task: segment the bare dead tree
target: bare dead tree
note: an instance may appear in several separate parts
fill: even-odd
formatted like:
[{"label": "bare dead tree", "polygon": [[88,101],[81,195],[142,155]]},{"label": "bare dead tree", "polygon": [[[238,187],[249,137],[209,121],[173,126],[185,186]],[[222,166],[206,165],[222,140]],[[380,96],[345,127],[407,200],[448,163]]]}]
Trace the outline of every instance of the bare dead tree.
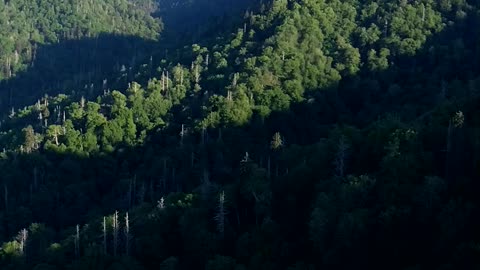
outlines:
[{"label": "bare dead tree", "polygon": [[17,237],[17,241],[19,242],[19,251],[20,255],[25,257],[26,255],[26,250],[28,238],[28,231],[25,227],[24,229],[22,229]]},{"label": "bare dead tree", "polygon": [[227,212],[225,206],[225,193],[223,190],[220,194],[218,202],[217,211],[216,215],[215,216],[215,220],[217,223],[217,229],[220,234],[222,237],[223,238],[225,230],[225,226],[226,216]]},{"label": "bare dead tree", "polygon": [[200,78],[199,66],[197,65],[195,65],[195,83],[198,84],[199,84]]},{"label": "bare dead tree", "polygon": [[128,211],[125,216],[125,251],[127,256],[129,256],[130,252],[130,242],[131,238],[130,231],[130,223]]},{"label": "bare dead tree", "polygon": [[169,87],[169,73],[167,69],[166,74],[166,88],[168,91]]},{"label": "bare dead tree", "polygon": [[165,209],[165,204],[164,197],[160,197],[162,198],[158,201],[157,207],[161,210]]},{"label": "bare dead tree", "polygon": [[422,23],[426,22],[425,21],[426,13],[426,9],[424,4],[422,4]]},{"label": "bare dead tree", "polygon": [[184,138],[186,135],[187,131],[184,124],[181,125],[181,130],[180,135],[179,133],[181,139],[180,140],[180,145],[183,146],[183,142]]},{"label": "bare dead tree", "polygon": [[113,230],[113,255],[116,256],[119,242],[119,228],[118,215],[118,211],[115,211],[113,218],[112,226]]},{"label": "bare dead tree", "polygon": [[86,99],[82,96],[80,102],[80,106],[83,110],[84,108],[86,103]]},{"label": "bare dead tree", "polygon": [[80,256],[80,228],[78,224],[76,226],[76,232],[74,240],[75,250],[75,257],[78,259]]},{"label": "bare dead tree", "polygon": [[165,90],[165,73],[166,72],[162,71],[161,81],[162,85],[162,92],[166,91]]},{"label": "bare dead tree", "polygon": [[107,229],[106,222],[106,218],[104,215],[103,220],[103,224],[102,222],[103,229],[102,227],[103,235],[103,249],[104,255],[107,255]]}]

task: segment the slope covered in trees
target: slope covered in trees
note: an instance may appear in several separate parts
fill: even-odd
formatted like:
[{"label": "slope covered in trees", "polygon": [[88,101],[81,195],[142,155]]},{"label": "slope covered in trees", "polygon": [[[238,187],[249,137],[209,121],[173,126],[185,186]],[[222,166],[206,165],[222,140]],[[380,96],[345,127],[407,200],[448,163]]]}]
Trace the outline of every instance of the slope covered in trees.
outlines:
[{"label": "slope covered in trees", "polygon": [[0,254],[2,269],[246,269],[342,269],[355,267],[369,269],[473,269],[479,266],[479,202],[477,196],[480,162],[479,29],[480,5],[474,1],[378,1],[348,0],[300,1],[274,0],[239,16],[238,30],[229,35],[211,35],[208,39],[165,53],[164,59],[144,62],[123,91],[117,91],[107,84],[97,98],[66,94],[44,98],[21,110],[14,110],[2,121],[0,142],[4,149],[0,161],[3,189],[0,234],[4,244]]},{"label": "slope covered in trees", "polygon": [[234,25],[242,22],[242,17],[240,13],[253,9],[263,1],[255,0],[244,0],[240,1],[226,0],[157,0],[158,8],[155,14],[162,18],[166,26],[164,33],[173,48],[178,47],[178,42],[188,42],[192,43],[205,38],[212,37],[209,33],[213,31],[218,35],[223,31],[225,31]]},{"label": "slope covered in trees", "polygon": [[[121,0],[83,1],[28,1],[17,0],[13,1],[0,1],[0,78],[1,108],[25,105],[29,97],[38,98],[38,94],[58,94],[60,89],[63,91],[82,88],[87,84],[97,83],[116,70],[120,70],[122,65],[130,67],[138,56],[137,47],[140,39],[147,40],[156,40],[160,34],[161,24],[159,20],[152,17],[150,13],[154,11],[146,9],[147,5],[154,5],[150,0],[136,1]],[[112,47],[116,49],[113,53],[109,51]],[[22,79],[15,79],[18,75]]]}]

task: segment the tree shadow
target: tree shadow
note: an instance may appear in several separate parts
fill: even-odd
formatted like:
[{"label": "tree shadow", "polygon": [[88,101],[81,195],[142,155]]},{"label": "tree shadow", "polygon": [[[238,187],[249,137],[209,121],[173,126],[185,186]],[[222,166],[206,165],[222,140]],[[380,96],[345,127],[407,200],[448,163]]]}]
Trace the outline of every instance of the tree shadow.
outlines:
[{"label": "tree shadow", "polygon": [[[199,0],[193,1],[185,0],[181,1],[173,0],[158,0],[159,9],[154,16],[162,18],[165,28],[162,34],[165,42],[169,47],[173,49],[180,44],[204,43],[204,38],[214,38],[224,33],[228,34],[233,28],[238,26],[242,21],[242,16],[237,16],[249,9],[253,9],[261,2],[257,0],[244,0],[240,1],[224,0]],[[212,32],[216,33],[215,37],[212,37]]]},{"label": "tree shadow", "polygon": [[146,65],[146,68],[152,68],[153,59],[151,59],[154,49],[158,46],[158,42],[151,40],[147,40],[134,36],[125,36],[113,34],[101,34],[96,37],[77,40],[68,40],[55,44],[39,46],[34,60],[28,66],[26,70],[20,72],[10,79],[0,82],[0,107],[5,111],[12,108],[19,108],[34,103],[45,95],[69,94],[80,95],[92,98],[96,96],[106,89],[125,88],[128,82],[133,80],[140,65]]}]

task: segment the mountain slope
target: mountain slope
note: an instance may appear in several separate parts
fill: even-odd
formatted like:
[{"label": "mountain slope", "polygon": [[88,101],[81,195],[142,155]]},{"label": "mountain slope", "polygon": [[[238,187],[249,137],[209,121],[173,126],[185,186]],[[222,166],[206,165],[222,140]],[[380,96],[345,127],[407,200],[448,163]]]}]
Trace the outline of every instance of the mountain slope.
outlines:
[{"label": "mountain slope", "polygon": [[218,35],[220,31],[231,30],[228,26],[232,26],[242,20],[240,14],[250,9],[255,9],[263,1],[255,0],[234,1],[230,0],[157,0],[158,8],[156,15],[162,18],[165,24],[165,30],[166,40],[175,39],[173,40],[187,41],[191,42],[201,40],[215,32]]},{"label": "mountain slope", "polygon": [[[36,99],[28,100],[29,95],[36,98],[47,93],[57,94],[59,89],[83,88],[85,84],[91,84],[97,76],[103,79],[108,76],[113,65],[113,59],[104,56],[101,63],[96,57],[110,54],[104,47],[111,47],[115,44],[126,52],[135,46],[134,39],[154,40],[158,38],[162,23],[152,17],[148,11],[127,0],[117,1],[57,1],[53,0],[45,1],[26,1],[16,0],[0,2],[0,38],[0,80],[1,106],[4,110],[9,107],[23,105]],[[129,64],[135,56],[130,53],[124,53],[130,58],[124,57],[118,59],[119,65]],[[20,82],[14,79],[18,76],[23,76]],[[89,59],[90,63],[81,62],[85,59]],[[105,61],[111,66],[105,68]],[[70,81],[61,76],[69,76]],[[78,45],[73,42],[82,40]],[[111,38],[104,38],[109,34]],[[117,52],[115,57],[121,56]],[[99,35],[103,37],[98,41]],[[98,46],[99,41],[103,46]],[[36,85],[33,90],[31,85]],[[121,40],[120,36],[126,37]],[[50,75],[54,73],[57,77]]]},{"label": "mountain slope", "polygon": [[4,193],[1,215],[1,237],[5,242],[0,254],[2,268],[97,269],[346,269],[464,269],[478,267],[478,188],[480,153],[479,128],[480,82],[478,29],[480,6],[475,2],[426,1],[392,3],[381,1],[295,1],[277,0],[247,15],[239,14],[238,30],[228,35],[211,33],[209,38],[165,54],[164,59],[144,62],[136,75],[128,76],[125,69],[120,77],[139,81],[120,91],[107,87],[95,98],[86,99],[76,95],[61,95],[44,98],[22,110],[16,110],[2,122],[0,142],[5,148],[0,161]]}]

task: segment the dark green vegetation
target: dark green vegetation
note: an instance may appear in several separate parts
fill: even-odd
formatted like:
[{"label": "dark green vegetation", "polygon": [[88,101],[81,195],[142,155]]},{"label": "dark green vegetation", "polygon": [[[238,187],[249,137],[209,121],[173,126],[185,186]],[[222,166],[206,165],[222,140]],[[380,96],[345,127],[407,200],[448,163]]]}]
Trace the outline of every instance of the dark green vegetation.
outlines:
[{"label": "dark green vegetation", "polygon": [[138,59],[146,58],[144,49],[151,45],[147,41],[158,39],[161,23],[150,15],[146,5],[151,0],[142,0],[130,1],[126,0],[78,1],[48,0],[23,0],[5,1],[1,0],[0,8],[0,107],[17,107],[34,103],[40,94],[70,93],[75,89],[82,89],[86,87],[98,90],[104,79],[109,79],[115,73],[117,77],[122,67],[133,67]]},{"label": "dark green vegetation", "polygon": [[[158,0],[158,9],[153,15],[161,17],[165,24],[172,27],[166,27],[162,35],[166,35],[173,48],[178,48],[178,42],[193,42],[206,38],[218,36],[220,31],[227,26],[232,27],[239,23],[243,23],[243,13],[249,8],[254,8],[257,3],[262,2],[257,0],[243,0],[239,1],[231,0]],[[211,31],[215,31],[215,35],[211,36]]]},{"label": "dark green vegetation", "polygon": [[[116,91],[109,82],[101,83],[97,92],[81,87],[65,94],[41,98],[30,106],[7,113],[2,121],[0,142],[4,149],[0,161],[3,201],[0,214],[0,237],[4,243],[0,253],[1,269],[349,269],[477,269],[480,265],[480,203],[477,196],[480,186],[480,2],[445,0],[398,1],[336,0],[274,0],[235,15],[239,22],[232,34],[218,35],[213,24],[208,38],[192,44],[163,52],[159,44],[152,52],[158,59],[146,57],[117,71],[117,80],[129,85]],[[61,65],[65,60],[56,60],[59,66],[52,79],[71,76]],[[89,39],[72,42],[90,56]],[[147,40],[156,34],[140,35],[143,30],[124,32]],[[135,7],[148,13],[151,6],[146,0]],[[118,57],[132,57],[132,52],[119,48]],[[152,20],[148,15],[139,21],[148,25]],[[42,96],[44,92],[31,91],[32,96]],[[22,74],[5,82],[21,80]],[[135,38],[143,47],[150,44]],[[97,69],[93,76],[105,76]]]}]

